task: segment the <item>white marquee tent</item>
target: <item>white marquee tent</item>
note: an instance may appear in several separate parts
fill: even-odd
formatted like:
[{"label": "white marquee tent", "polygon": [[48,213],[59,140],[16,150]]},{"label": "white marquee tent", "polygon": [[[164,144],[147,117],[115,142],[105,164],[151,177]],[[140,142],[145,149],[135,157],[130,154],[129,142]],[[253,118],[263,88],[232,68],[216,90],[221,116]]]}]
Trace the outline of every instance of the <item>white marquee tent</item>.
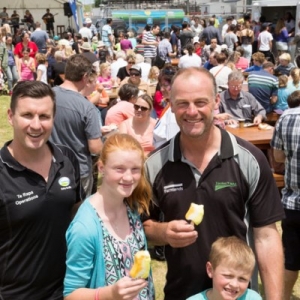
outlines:
[{"label": "white marquee tent", "polygon": [[[1,0],[0,9],[1,12],[3,7],[7,7],[7,12],[10,17],[15,9],[20,16],[21,20],[25,14],[25,10],[29,10],[33,16],[35,22],[39,21],[43,24],[41,28],[45,29],[45,24],[43,23],[42,16],[46,13],[46,9],[49,8],[51,13],[55,16],[55,20],[54,27],[56,35],[57,33],[57,26],[65,26],[60,28],[63,32],[63,29],[67,30],[69,26],[77,32],[76,24],[73,16],[69,17],[64,15],[64,3],[69,3],[69,1],[61,0]],[[78,21],[80,27],[82,26],[83,14],[82,3],[77,1],[76,0]]]}]

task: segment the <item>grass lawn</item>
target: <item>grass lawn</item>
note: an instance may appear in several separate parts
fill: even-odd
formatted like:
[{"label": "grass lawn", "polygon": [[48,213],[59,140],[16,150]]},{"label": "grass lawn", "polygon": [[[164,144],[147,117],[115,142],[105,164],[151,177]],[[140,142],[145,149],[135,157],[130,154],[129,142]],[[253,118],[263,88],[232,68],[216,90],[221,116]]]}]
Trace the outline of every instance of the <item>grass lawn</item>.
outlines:
[{"label": "grass lawn", "polygon": [[[0,147],[8,140],[12,139],[12,129],[7,120],[7,111],[9,104],[10,97],[6,96],[0,96]],[[163,288],[165,283],[166,263],[164,262],[159,262],[155,260],[152,261],[153,275],[156,292],[156,300],[163,300],[164,296],[163,292]],[[300,300],[300,275],[294,289],[294,295],[290,300]],[[263,291],[262,292],[263,295]]]}]

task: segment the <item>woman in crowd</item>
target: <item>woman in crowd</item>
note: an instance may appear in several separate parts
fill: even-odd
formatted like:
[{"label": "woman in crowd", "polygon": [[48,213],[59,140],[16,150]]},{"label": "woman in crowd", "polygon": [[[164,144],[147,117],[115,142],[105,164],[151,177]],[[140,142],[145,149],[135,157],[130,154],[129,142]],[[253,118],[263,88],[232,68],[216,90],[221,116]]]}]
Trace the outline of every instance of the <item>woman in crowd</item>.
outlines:
[{"label": "woman in crowd", "polygon": [[289,53],[284,53],[279,56],[279,65],[275,68],[274,72],[280,75],[285,75],[289,76],[291,71],[295,66],[291,62],[291,57]]},{"label": "woman in crowd", "polygon": [[130,69],[136,62],[136,58],[135,54],[130,54],[126,56],[127,65],[125,66],[120,68],[117,74],[117,78],[118,82],[119,83],[125,79],[125,78],[130,76],[129,73],[130,73]]},{"label": "woman in crowd", "polygon": [[201,67],[202,63],[202,61],[200,57],[196,54],[194,52],[194,45],[192,44],[187,44],[186,47],[186,49],[188,53],[180,57],[178,65],[179,68],[197,67]]},{"label": "woman in crowd", "polygon": [[97,192],[84,201],[79,209],[66,234],[68,250],[66,263],[67,267],[64,285],[64,296],[66,300],[84,299],[88,300],[101,299],[129,299],[150,300],[154,299],[153,281],[151,275],[146,279],[134,279],[130,278],[129,272],[133,264],[133,257],[138,250],[147,249],[147,244],[139,214],[143,213],[147,214],[151,195],[151,189],[144,172],[144,153],[139,143],[131,136],[124,134],[114,134],[107,138],[104,144],[98,166],[99,171],[102,175],[102,182]]},{"label": "woman in crowd", "polygon": [[148,76],[148,84],[152,85],[156,85],[158,82],[159,72],[160,72],[158,67],[154,66],[153,65],[150,69]]},{"label": "woman in crowd", "polygon": [[171,90],[171,86],[172,78],[176,75],[177,69],[170,64],[166,64],[162,70],[160,71],[159,82],[160,89],[162,93],[163,97],[162,102],[163,109],[160,114],[160,118],[155,128],[153,133],[154,147],[156,148],[160,146],[164,143],[172,138],[179,130],[175,117],[174,113],[172,113],[170,105]]},{"label": "woman in crowd", "polygon": [[119,101],[117,102],[110,103],[107,109],[107,113],[105,119],[105,125],[115,124],[116,125],[120,124],[123,121],[134,115],[134,110],[133,105],[136,101],[138,96],[139,91],[138,87],[135,86],[131,84],[124,84],[124,85],[120,87],[118,94],[119,98]]},{"label": "woman in crowd", "polygon": [[129,37],[127,33],[126,32],[123,36],[123,38],[120,42],[121,50],[125,52],[130,49],[134,49],[133,48],[131,41],[130,42]]},{"label": "woman in crowd", "polygon": [[111,68],[110,63],[102,63],[100,66],[100,73],[98,78],[98,82],[102,84],[105,87],[103,88],[111,89],[113,85],[114,87],[115,81],[112,77],[111,79]]},{"label": "woman in crowd", "polygon": [[134,137],[141,145],[143,149],[146,156],[154,149],[153,142],[153,132],[156,122],[150,115],[153,108],[152,98],[146,94],[142,94],[144,95],[139,96],[137,100],[134,104],[134,116],[126,120],[119,124],[119,133],[126,133]]},{"label": "woman in crowd", "polygon": [[244,51],[243,47],[239,46],[238,46],[233,54],[233,61],[235,65],[235,68],[238,70],[244,71],[249,67],[249,63],[248,59],[243,56],[244,52]]},{"label": "woman in crowd", "polygon": [[55,61],[52,67],[52,74],[51,74],[53,81],[54,86],[56,86],[60,85],[64,82],[63,79],[64,78],[66,62],[64,61],[63,60],[63,54],[61,51],[57,50],[54,55]]},{"label": "woman in crowd", "polygon": [[295,68],[291,70],[290,75],[292,79],[293,80],[289,80],[287,86],[288,89],[290,94],[295,91],[298,90],[300,90],[300,70],[299,68]]},{"label": "woman in crowd", "polygon": [[15,60],[14,53],[14,47],[12,43],[12,37],[11,35],[7,35],[6,40],[6,47],[7,59],[8,63],[6,72],[8,83],[9,94],[11,95],[14,84],[18,81],[18,72]]},{"label": "woman in crowd", "polygon": [[30,49],[25,47],[22,51],[22,58],[19,60],[18,67],[19,80],[21,81],[30,80],[34,80],[34,73],[36,72],[36,68],[35,61],[32,57],[29,56],[30,50]]},{"label": "woman in crowd", "polygon": [[20,36],[22,40],[20,43],[16,44],[14,51],[16,61],[16,65],[18,66],[19,60],[23,57],[22,50],[25,48],[27,48],[29,52],[29,57],[35,59],[35,56],[38,51],[38,47],[37,46],[34,42],[30,41],[30,34],[28,31],[24,30],[23,30]]},{"label": "woman in crowd", "polygon": [[279,55],[280,55],[288,50],[288,45],[289,35],[283,19],[281,18],[277,21],[274,34],[274,38],[276,42],[276,47],[278,54]]},{"label": "woman in crowd", "polygon": [[164,99],[163,93],[162,92],[160,88],[160,84],[158,83],[156,87],[156,90],[153,97],[153,107],[155,111],[158,118],[160,118],[162,113],[164,109],[167,104],[167,103]]},{"label": "woman in crowd", "polygon": [[247,59],[250,64],[252,53],[252,44],[254,40],[254,33],[252,29],[251,28],[249,20],[244,23],[244,28],[241,30],[239,39],[240,43],[244,50],[244,54],[243,57]]},{"label": "woman in crowd", "polygon": [[2,38],[2,34],[0,29],[0,86],[1,90],[2,90],[4,82],[4,76],[5,76],[7,72],[8,58],[7,52],[6,45]]},{"label": "woman in crowd", "polygon": [[133,51],[134,50],[137,44],[137,41],[133,32],[131,31],[128,32],[128,38],[129,36],[128,40],[131,42],[132,46]]},{"label": "woman in crowd", "polygon": [[227,86],[228,80],[228,76],[232,71],[232,69],[227,66],[226,65],[226,55],[223,53],[217,53],[216,56],[216,58],[218,65],[214,67],[209,71],[215,78],[218,89],[218,93],[222,91],[221,87],[223,86]]}]

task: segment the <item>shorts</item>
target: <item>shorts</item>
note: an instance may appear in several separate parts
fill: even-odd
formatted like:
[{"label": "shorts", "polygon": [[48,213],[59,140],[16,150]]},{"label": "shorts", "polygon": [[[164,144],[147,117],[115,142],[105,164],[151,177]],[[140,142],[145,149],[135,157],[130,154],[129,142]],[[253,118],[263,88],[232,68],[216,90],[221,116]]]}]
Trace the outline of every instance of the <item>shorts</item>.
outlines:
[{"label": "shorts", "polygon": [[296,271],[300,270],[300,211],[296,210],[289,210],[285,209],[286,218],[282,220],[282,229],[283,231],[282,236],[282,240],[284,249],[285,261],[285,270]]},{"label": "shorts", "polygon": [[277,50],[282,51],[287,51],[288,49],[288,44],[285,42],[276,42],[276,46]]}]

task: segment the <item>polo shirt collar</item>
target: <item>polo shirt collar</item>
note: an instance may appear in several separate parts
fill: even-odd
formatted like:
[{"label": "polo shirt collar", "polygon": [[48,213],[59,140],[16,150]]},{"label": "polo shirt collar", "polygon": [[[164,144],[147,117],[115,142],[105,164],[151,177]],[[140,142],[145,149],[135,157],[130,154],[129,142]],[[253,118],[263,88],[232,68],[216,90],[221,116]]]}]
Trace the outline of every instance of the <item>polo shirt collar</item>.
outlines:
[{"label": "polo shirt collar", "polygon": [[244,96],[243,91],[240,91],[239,96],[238,95],[237,99],[233,99],[230,95],[229,91],[227,89],[225,92],[225,101],[228,100],[238,101],[239,100],[243,98],[244,98]]},{"label": "polo shirt collar", "polygon": [[[1,147],[0,154],[0,158],[2,161],[4,165],[5,163],[8,167],[12,168],[17,171],[23,171],[27,169],[27,168],[20,164],[11,154],[8,149],[8,145],[13,141],[11,140],[7,142],[6,142],[2,149]],[[59,148],[58,148],[50,142],[48,140],[47,144],[50,148],[51,152],[52,152],[53,162],[59,164],[63,162],[63,155]]]},{"label": "polo shirt collar", "polygon": [[[221,133],[221,146],[219,154],[219,157],[221,160],[230,158],[234,156],[235,154],[234,147],[232,139],[229,134],[226,130],[220,129]],[[180,147],[180,131],[175,137],[171,139],[170,143],[169,156],[169,160],[174,162],[176,161],[180,161],[182,158],[182,153]]]}]

